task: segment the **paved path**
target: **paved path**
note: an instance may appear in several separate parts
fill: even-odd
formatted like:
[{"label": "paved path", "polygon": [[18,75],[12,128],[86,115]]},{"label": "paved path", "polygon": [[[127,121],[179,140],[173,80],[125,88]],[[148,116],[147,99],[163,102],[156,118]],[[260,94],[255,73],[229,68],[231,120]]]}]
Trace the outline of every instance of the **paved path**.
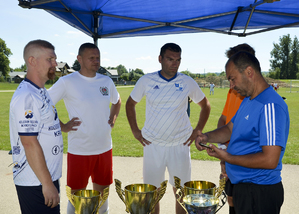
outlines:
[{"label": "paved path", "polygon": [[[12,163],[12,157],[8,155],[8,151],[0,151],[0,187],[1,191],[0,198],[0,214],[20,214],[19,206],[15,188],[13,182],[11,167],[7,166]],[[283,168],[282,175],[285,193],[285,198],[281,213],[282,214],[299,213],[299,202],[297,201],[299,197],[299,166],[295,165],[284,165]],[[124,157],[113,157],[114,165],[114,177],[122,181],[122,190],[127,185],[135,183],[142,183],[142,158]],[[219,163],[215,161],[202,161],[192,160],[192,180],[204,180],[212,182],[218,186],[219,181],[218,179],[220,171]],[[110,188],[109,202],[110,206],[110,214],[125,214],[125,205],[118,196],[115,190],[115,184],[112,184]],[[174,198],[171,186],[169,183],[166,192],[164,196],[161,200],[161,214],[170,214],[175,213],[174,208]],[[64,155],[63,170],[63,176],[61,180],[61,213],[66,214],[67,199],[65,190],[66,180],[66,155]],[[227,204],[216,214],[228,214],[228,206]],[[90,184],[88,188],[91,188]]]}]

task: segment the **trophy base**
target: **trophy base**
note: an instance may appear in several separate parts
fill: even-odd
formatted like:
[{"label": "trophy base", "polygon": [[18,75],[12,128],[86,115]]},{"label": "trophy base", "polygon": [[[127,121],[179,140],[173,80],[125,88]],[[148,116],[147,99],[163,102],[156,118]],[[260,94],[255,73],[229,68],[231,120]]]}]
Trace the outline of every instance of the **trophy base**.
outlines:
[{"label": "trophy base", "polygon": [[218,211],[217,208],[219,204],[219,199],[213,196],[214,195],[204,194],[192,194],[184,197],[183,200],[185,207],[188,213],[189,214],[214,214]]}]

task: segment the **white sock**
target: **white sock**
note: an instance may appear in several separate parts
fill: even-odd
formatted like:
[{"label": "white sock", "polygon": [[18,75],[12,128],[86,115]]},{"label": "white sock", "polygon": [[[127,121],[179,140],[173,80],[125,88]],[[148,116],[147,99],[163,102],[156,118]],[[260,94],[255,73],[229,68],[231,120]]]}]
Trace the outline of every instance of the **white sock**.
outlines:
[{"label": "white sock", "polygon": [[109,214],[108,197],[104,204],[100,207],[98,213],[101,214]]},{"label": "white sock", "polygon": [[75,214],[75,207],[70,203],[72,202],[68,201],[67,210],[67,214]]}]

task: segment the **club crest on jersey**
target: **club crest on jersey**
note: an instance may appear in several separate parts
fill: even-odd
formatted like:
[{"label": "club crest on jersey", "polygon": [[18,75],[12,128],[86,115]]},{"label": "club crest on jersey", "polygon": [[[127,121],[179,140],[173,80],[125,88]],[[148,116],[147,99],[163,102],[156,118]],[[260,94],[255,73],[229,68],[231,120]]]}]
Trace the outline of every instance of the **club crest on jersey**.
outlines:
[{"label": "club crest on jersey", "polygon": [[58,155],[60,151],[60,149],[58,145],[55,145],[52,149],[52,154],[54,155]]},{"label": "club crest on jersey", "polygon": [[29,110],[26,110],[25,113],[25,117],[26,119],[30,119],[33,118],[33,111]]},{"label": "club crest on jersey", "polygon": [[108,88],[106,87],[100,87],[100,92],[103,94],[101,95],[108,96],[109,92],[108,93]]},{"label": "club crest on jersey", "polygon": [[183,84],[177,83],[175,83],[176,91],[183,91]]}]

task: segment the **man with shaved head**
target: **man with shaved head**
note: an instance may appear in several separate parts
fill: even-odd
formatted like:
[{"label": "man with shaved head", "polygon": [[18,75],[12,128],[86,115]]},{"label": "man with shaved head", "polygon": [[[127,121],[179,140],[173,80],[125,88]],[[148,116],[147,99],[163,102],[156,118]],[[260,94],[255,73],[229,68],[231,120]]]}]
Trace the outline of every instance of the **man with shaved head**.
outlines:
[{"label": "man with shaved head", "polygon": [[31,214],[35,213],[52,214],[56,214],[60,213],[59,180],[62,174],[63,143],[60,124],[56,109],[47,91],[44,86],[47,80],[54,79],[57,63],[53,45],[47,41],[41,40],[35,40],[28,43],[24,49],[24,58],[27,68],[27,76],[20,84],[13,96],[10,105],[10,136],[13,160],[13,176],[18,196],[22,214]]}]

